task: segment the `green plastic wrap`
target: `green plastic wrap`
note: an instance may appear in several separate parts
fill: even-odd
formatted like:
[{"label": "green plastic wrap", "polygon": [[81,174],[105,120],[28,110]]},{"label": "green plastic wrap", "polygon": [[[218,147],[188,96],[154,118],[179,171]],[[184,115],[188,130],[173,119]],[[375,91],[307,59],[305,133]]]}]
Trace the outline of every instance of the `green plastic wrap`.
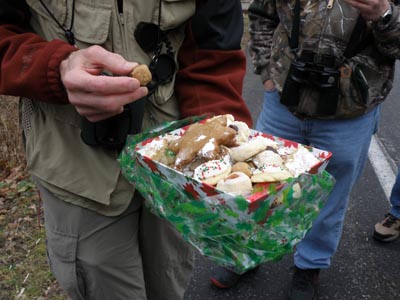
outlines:
[{"label": "green plastic wrap", "polygon": [[[251,201],[241,196],[235,196],[218,191],[207,185],[203,185],[184,175],[150,160],[137,152],[137,146],[147,140],[200,120],[205,117],[198,117],[167,123],[150,131],[129,137],[127,144],[119,157],[119,161],[124,175],[144,197],[147,205],[153,213],[167,220],[179,231],[183,238],[197,249],[200,253],[213,261],[238,273],[242,273],[253,268],[261,263],[280,260],[284,255],[292,252],[294,247],[304,236],[311,227],[314,220],[327,199],[334,185],[334,178],[325,171],[314,174],[303,174],[296,178],[291,178],[278,184],[259,185],[261,190],[257,197],[253,197]],[[276,198],[280,200],[281,204],[275,207],[271,205]]]}]

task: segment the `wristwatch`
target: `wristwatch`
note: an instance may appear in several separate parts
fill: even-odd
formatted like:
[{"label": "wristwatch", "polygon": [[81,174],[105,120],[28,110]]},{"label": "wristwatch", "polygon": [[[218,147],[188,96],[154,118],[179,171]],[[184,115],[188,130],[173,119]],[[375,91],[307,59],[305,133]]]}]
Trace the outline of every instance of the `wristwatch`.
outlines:
[{"label": "wristwatch", "polygon": [[389,6],[388,8],[374,24],[377,29],[382,31],[383,30],[387,27],[392,17],[393,13],[392,3],[389,0]]}]

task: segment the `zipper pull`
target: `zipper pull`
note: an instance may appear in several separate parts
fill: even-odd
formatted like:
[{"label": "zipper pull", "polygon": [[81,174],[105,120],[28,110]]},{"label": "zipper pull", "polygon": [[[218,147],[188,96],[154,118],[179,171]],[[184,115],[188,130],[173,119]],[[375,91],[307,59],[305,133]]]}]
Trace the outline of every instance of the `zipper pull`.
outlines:
[{"label": "zipper pull", "polygon": [[334,0],[329,0],[327,6],[328,9],[332,9],[334,2]]},{"label": "zipper pull", "polygon": [[120,21],[121,21],[121,25],[124,25],[124,18],[123,13],[119,13]]}]

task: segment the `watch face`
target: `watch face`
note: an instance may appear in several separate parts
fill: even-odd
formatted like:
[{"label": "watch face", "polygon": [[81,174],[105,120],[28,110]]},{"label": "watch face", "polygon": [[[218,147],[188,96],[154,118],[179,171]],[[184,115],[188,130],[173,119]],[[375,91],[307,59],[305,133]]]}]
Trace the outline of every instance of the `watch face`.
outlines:
[{"label": "watch face", "polygon": [[391,19],[392,15],[392,7],[390,4],[388,10],[384,12],[384,13],[376,23],[376,27],[380,30],[382,30],[386,29],[387,26]]},{"label": "watch face", "polygon": [[389,3],[389,7],[387,11],[386,10],[384,14],[383,14],[381,18],[381,22],[384,24],[387,24],[390,20],[392,16],[392,8],[390,4]]},{"label": "watch face", "polygon": [[391,21],[392,14],[390,13],[382,17],[382,23],[385,24],[389,23],[390,19]]}]

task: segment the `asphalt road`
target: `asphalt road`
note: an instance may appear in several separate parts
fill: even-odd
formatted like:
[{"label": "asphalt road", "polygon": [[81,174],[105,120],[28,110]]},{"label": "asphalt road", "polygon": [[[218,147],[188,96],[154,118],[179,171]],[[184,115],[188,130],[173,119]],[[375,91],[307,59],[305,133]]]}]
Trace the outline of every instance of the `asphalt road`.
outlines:
[{"label": "asphalt road", "polygon": [[[319,299],[342,300],[358,300],[362,299],[379,300],[391,300],[400,299],[400,240],[387,244],[381,244],[371,239],[373,225],[382,218],[389,208],[389,203],[379,182],[374,169],[369,161],[361,178],[354,188],[351,197],[341,242],[330,268],[322,271],[320,275]],[[196,267],[184,300],[280,300],[286,299],[287,290],[291,280],[292,254],[284,257],[281,261],[263,264],[259,269],[251,274],[245,275],[236,287],[226,290],[220,290],[212,286],[209,279],[209,274],[216,266],[203,256],[197,255]],[[400,127],[399,117],[400,105],[400,65],[398,65],[395,86],[382,108],[381,121],[379,130],[375,137],[382,143],[385,155],[394,173],[397,165],[400,165]],[[249,60],[244,87],[244,96],[251,110],[255,120],[260,109],[263,97],[263,93],[260,79],[252,74],[252,68]]]}]

